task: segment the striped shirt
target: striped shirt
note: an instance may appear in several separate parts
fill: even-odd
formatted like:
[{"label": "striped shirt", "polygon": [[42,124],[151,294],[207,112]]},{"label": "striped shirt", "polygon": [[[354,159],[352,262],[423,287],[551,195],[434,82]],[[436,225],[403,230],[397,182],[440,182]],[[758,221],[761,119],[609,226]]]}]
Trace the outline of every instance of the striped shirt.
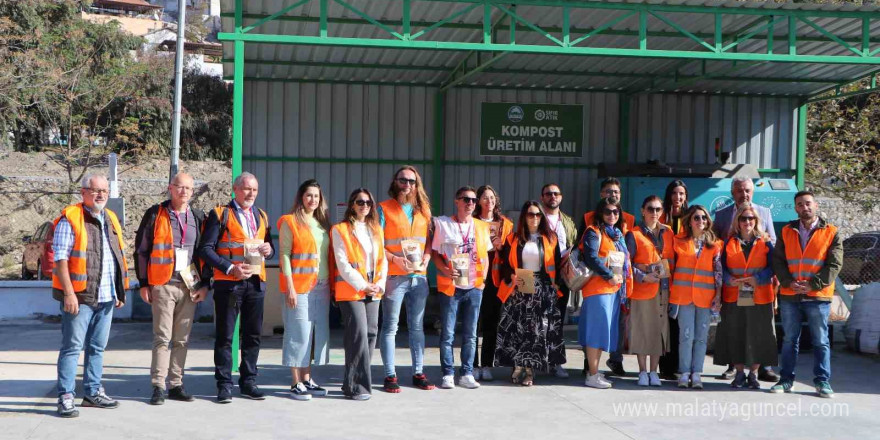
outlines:
[{"label": "striped shirt", "polygon": [[[102,242],[102,268],[101,283],[98,290],[97,303],[104,303],[112,301],[116,298],[115,291],[115,278],[116,278],[114,257],[109,244],[108,227],[105,221],[105,217],[102,210],[101,214],[96,215],[92,214],[99,222],[104,235]],[[66,218],[62,218],[58,223],[55,229],[53,239],[54,261],[68,260],[70,253],[73,248],[75,237],[71,226]]]}]

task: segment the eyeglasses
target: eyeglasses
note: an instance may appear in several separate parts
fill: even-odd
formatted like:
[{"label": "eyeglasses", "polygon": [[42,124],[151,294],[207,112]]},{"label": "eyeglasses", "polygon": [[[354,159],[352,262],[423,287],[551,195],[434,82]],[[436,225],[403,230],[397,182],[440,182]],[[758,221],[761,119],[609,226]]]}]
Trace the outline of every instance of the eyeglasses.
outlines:
[{"label": "eyeglasses", "polygon": [[619,215],[620,211],[617,209],[604,209],[603,212],[604,215]]},{"label": "eyeglasses", "polygon": [[708,221],[709,217],[707,215],[697,214],[699,215],[695,215],[692,217],[694,220],[701,221]]},{"label": "eyeglasses", "polygon": [[558,197],[562,195],[562,193],[557,191],[555,192],[551,191],[548,191],[543,193],[543,196],[548,197]]},{"label": "eyeglasses", "polygon": [[409,179],[401,177],[400,177],[396,179],[397,181],[400,185],[404,185],[415,186],[417,180],[413,179]]},{"label": "eyeglasses", "polygon": [[460,197],[457,199],[467,204],[476,204],[478,200],[477,198],[473,197]]},{"label": "eyeglasses", "polygon": [[739,221],[742,222],[756,221],[756,217],[752,216],[743,216],[739,218]]},{"label": "eyeglasses", "polygon": [[88,190],[90,194],[94,196],[99,195],[105,195],[105,196],[109,194],[109,190],[105,189],[104,189],[103,189],[83,188],[87,190]]},{"label": "eyeglasses", "polygon": [[527,217],[531,219],[535,219],[540,218],[543,214],[540,212],[527,212]]},{"label": "eyeglasses", "polygon": [[608,194],[619,194],[622,192],[619,190],[610,189],[609,189],[602,190],[603,193]]},{"label": "eyeglasses", "polygon": [[183,190],[186,192],[192,192],[194,188],[192,187],[179,185],[177,184],[170,184],[173,186],[177,189],[179,190]]},{"label": "eyeglasses", "polygon": [[663,208],[661,207],[646,207],[645,209],[649,212],[659,213],[663,211]]},{"label": "eyeglasses", "polygon": [[371,200],[364,200],[360,199],[355,201],[356,205],[361,207],[365,206],[369,206],[370,207],[373,205],[373,201]]}]

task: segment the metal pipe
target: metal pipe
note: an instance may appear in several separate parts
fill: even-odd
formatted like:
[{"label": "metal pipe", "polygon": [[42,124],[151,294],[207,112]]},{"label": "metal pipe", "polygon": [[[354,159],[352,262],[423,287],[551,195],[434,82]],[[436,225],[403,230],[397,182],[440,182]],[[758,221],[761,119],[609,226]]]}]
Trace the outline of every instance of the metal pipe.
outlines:
[{"label": "metal pipe", "polygon": [[175,64],[175,80],[173,110],[172,121],[172,136],[171,155],[169,177],[169,183],[178,171],[178,164],[180,144],[180,128],[183,74],[184,62],[185,24],[186,0],[178,0],[178,28],[176,45]]}]

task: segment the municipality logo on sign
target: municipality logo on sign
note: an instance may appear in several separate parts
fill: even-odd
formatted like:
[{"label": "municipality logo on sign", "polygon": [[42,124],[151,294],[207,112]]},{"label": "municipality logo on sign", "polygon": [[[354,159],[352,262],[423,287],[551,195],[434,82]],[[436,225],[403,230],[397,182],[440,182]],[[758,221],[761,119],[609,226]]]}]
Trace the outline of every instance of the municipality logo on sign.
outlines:
[{"label": "municipality logo on sign", "polygon": [[709,212],[715,212],[728,206],[733,204],[734,202],[732,198],[728,196],[718,196],[711,202],[709,208]]},{"label": "municipality logo on sign", "polygon": [[519,106],[513,106],[508,109],[507,116],[511,122],[516,123],[521,122],[524,116],[524,110]]}]

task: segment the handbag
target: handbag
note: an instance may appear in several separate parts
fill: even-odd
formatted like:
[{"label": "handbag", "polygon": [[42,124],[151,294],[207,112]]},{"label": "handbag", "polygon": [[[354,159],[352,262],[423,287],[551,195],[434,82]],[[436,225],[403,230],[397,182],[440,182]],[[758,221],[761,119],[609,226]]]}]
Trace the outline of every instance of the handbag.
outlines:
[{"label": "handbag", "polygon": [[580,252],[575,246],[571,250],[564,254],[562,261],[562,274],[563,280],[572,292],[580,290],[588,281],[593,274],[580,257]]}]

